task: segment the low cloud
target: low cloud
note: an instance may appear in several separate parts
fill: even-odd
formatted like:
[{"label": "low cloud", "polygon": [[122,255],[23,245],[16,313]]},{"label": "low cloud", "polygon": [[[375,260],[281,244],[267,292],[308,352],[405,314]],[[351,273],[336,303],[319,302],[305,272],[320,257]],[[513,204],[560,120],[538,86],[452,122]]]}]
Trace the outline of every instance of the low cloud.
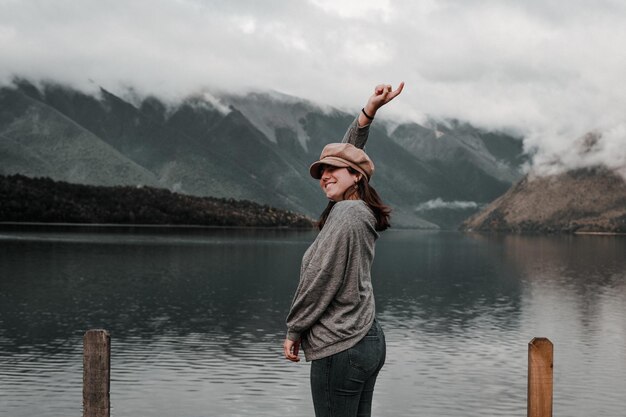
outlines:
[{"label": "low cloud", "polygon": [[[585,0],[526,1],[394,0],[340,3],[323,0],[278,1],[166,0],[109,1],[0,1],[0,83],[9,83],[15,75],[33,80],[53,80],[92,92],[101,86],[121,95],[130,87],[138,94],[154,94],[171,102],[202,91],[244,92],[250,90],[273,90],[352,111],[360,109],[376,83],[406,81],[405,93],[379,114],[399,120],[424,120],[425,116],[462,119],[482,128],[512,131],[525,137],[525,149],[534,156],[532,169],[544,172],[599,163],[626,171],[626,92],[622,86],[626,67],[623,50],[626,39],[626,4],[616,0],[600,0],[591,5]],[[574,147],[589,132],[598,133],[598,143],[594,152],[580,153]]]},{"label": "low cloud", "polygon": [[437,199],[430,200],[417,206],[415,209],[416,212],[420,212],[432,210],[443,209],[462,210],[471,209],[475,209],[479,208],[478,203],[470,201],[455,201],[447,202],[439,198],[435,198]]}]

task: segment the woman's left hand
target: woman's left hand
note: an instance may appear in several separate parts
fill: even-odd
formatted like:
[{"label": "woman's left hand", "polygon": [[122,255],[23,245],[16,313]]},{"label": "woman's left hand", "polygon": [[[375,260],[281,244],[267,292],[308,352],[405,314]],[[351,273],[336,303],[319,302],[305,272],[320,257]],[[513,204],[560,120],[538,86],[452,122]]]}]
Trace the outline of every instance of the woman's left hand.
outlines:
[{"label": "woman's left hand", "polygon": [[300,360],[299,355],[300,340],[294,341],[287,339],[285,339],[283,346],[284,350],[284,354],[287,359],[293,362],[299,362]]},{"label": "woman's left hand", "polygon": [[[380,107],[384,106],[401,93],[404,87],[404,82],[401,82],[397,89],[393,90],[391,84],[381,84],[376,86],[372,95],[368,100],[367,104],[364,106],[364,110],[369,116],[373,118]],[[367,119],[362,113],[359,118],[359,125],[364,125],[372,121]]]}]

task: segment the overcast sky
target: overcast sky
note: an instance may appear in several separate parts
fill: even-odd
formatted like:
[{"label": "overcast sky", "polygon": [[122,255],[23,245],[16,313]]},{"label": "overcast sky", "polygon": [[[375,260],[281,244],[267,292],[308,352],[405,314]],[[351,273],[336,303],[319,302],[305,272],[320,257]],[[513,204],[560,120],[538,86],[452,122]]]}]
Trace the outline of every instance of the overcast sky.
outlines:
[{"label": "overcast sky", "polygon": [[[71,0],[0,0],[0,82],[6,83],[16,75],[36,80],[49,79],[92,90],[97,84],[119,94],[130,85],[143,95],[148,93],[175,100],[204,87],[239,92],[249,89],[270,89],[345,109],[360,109],[375,84],[407,82],[404,93],[383,112],[386,116],[419,121],[426,115],[439,118],[458,118],[489,129],[512,129],[524,135],[527,149],[537,152],[536,163],[546,167],[565,163],[572,167],[602,161],[614,167],[626,167],[626,2],[622,0],[482,0],[260,0],[135,0],[113,1]],[[593,130],[604,133],[595,148],[585,154],[575,145],[576,139]]]}]

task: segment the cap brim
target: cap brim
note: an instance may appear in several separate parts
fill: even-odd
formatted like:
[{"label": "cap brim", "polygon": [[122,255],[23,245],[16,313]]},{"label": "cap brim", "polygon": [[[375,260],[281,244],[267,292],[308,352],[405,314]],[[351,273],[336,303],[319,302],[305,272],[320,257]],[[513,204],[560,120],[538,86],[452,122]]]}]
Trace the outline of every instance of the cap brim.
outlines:
[{"label": "cap brim", "polygon": [[328,165],[336,167],[350,167],[351,165],[345,161],[339,158],[331,157],[326,157],[314,163],[310,166],[310,175],[315,179],[321,179],[321,165]]}]

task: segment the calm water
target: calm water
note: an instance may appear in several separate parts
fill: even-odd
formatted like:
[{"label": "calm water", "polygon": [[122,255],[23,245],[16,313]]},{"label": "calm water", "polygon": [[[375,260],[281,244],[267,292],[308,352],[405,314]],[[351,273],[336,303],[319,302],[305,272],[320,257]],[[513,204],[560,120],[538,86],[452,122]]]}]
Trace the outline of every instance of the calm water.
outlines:
[{"label": "calm water", "polygon": [[[9,230],[0,228],[0,416],[81,416],[82,386],[82,335],[88,328],[108,328],[112,337],[112,376],[111,395],[113,416],[244,416],[313,415],[308,383],[309,364],[292,364],[281,358],[285,317],[297,282],[300,258],[315,234],[311,232],[247,230],[75,229]],[[555,416],[626,416],[626,239],[617,237],[582,237],[478,236],[410,231],[388,231],[379,239],[373,274],[379,319],[387,335],[388,355],[374,398],[375,416],[526,416],[527,343],[535,336],[547,336],[555,343]]]}]

